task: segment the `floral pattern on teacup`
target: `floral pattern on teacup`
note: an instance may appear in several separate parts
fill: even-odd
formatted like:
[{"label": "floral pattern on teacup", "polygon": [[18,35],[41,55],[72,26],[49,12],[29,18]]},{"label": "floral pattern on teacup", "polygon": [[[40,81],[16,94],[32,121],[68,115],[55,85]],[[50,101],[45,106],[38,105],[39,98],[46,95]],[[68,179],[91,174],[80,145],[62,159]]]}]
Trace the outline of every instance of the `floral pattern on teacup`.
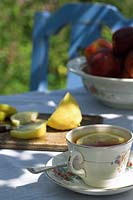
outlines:
[{"label": "floral pattern on teacup", "polygon": [[127,169],[129,170],[133,170],[133,162],[129,160],[127,164]]},{"label": "floral pattern on teacup", "polygon": [[122,169],[124,164],[125,164],[126,160],[130,150],[126,151],[128,152],[123,152],[122,154],[117,156],[114,161],[111,162],[112,166],[113,164],[117,164],[118,166],[118,170],[120,173]]}]

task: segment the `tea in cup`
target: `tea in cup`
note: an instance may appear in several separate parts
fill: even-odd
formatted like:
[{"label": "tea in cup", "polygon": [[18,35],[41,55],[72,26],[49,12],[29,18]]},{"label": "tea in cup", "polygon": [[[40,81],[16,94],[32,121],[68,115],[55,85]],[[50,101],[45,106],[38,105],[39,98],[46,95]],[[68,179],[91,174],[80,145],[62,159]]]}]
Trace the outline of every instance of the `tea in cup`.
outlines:
[{"label": "tea in cup", "polygon": [[121,176],[125,172],[131,149],[133,137],[131,131],[122,127],[117,126],[113,125],[101,124],[95,125],[89,125],[76,128],[70,131],[66,134],[66,138],[68,149],[70,152],[70,156],[68,166],[73,173],[81,177],[85,183],[91,186],[96,187],[107,187],[113,185],[114,181],[116,181],[116,178]]}]

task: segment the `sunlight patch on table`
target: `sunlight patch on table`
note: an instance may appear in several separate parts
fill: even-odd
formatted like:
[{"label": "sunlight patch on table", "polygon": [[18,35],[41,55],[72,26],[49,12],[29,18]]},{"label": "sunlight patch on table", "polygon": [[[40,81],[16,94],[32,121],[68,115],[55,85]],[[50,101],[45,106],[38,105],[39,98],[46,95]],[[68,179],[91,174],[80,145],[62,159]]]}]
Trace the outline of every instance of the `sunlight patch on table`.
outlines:
[{"label": "sunlight patch on table", "polygon": [[103,118],[112,119],[118,118],[122,117],[122,115],[116,114],[101,114],[101,115]]},{"label": "sunlight patch on table", "polygon": [[55,102],[51,100],[49,101],[48,102],[48,106],[55,107],[57,106]]}]

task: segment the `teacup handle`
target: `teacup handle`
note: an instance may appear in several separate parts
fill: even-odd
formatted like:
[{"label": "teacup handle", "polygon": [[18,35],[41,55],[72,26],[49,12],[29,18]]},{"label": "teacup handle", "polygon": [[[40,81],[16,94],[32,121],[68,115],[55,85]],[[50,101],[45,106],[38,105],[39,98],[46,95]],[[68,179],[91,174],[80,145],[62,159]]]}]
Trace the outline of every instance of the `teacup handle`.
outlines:
[{"label": "teacup handle", "polygon": [[[81,177],[85,177],[85,171],[82,167],[81,169],[81,165],[82,165],[84,161],[83,157],[81,153],[77,151],[73,151],[75,152],[72,152],[70,157],[69,160],[69,165],[71,172]],[[75,167],[76,165],[76,169]]]}]

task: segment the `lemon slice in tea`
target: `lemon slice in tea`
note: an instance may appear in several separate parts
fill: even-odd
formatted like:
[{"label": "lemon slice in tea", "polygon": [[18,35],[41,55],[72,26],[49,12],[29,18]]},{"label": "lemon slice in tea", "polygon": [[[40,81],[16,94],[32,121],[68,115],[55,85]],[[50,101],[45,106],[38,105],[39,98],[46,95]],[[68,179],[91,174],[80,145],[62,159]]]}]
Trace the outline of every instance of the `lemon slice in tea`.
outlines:
[{"label": "lemon slice in tea", "polygon": [[6,117],[7,117],[16,113],[17,112],[16,108],[7,104],[0,104],[0,111],[5,112],[6,113]]},{"label": "lemon slice in tea", "polygon": [[49,126],[55,129],[60,130],[68,130],[76,127],[79,126],[82,119],[82,117],[81,113],[80,108],[75,98],[68,92],[60,102],[56,109],[50,117],[49,116],[48,122],[48,126]]},{"label": "lemon slice in tea", "polygon": [[46,135],[46,127],[47,121],[45,120],[46,121],[42,120],[36,120],[36,122],[33,122],[29,124],[23,125],[15,129],[10,131],[10,135],[15,138],[22,139],[31,139],[38,138],[42,137]]},{"label": "lemon slice in tea", "polygon": [[13,125],[17,126],[26,124],[32,122],[36,121],[37,118],[39,114],[38,112],[32,112],[28,111],[26,112],[19,112],[11,116],[10,119]]},{"label": "lemon slice in tea", "polygon": [[106,133],[102,132],[104,133],[95,133],[89,134],[85,136],[79,137],[81,138],[77,139],[76,143],[82,145],[98,146],[109,146],[123,143],[124,141],[125,143],[125,138],[124,138],[120,136],[116,135],[109,133],[111,134]]}]

